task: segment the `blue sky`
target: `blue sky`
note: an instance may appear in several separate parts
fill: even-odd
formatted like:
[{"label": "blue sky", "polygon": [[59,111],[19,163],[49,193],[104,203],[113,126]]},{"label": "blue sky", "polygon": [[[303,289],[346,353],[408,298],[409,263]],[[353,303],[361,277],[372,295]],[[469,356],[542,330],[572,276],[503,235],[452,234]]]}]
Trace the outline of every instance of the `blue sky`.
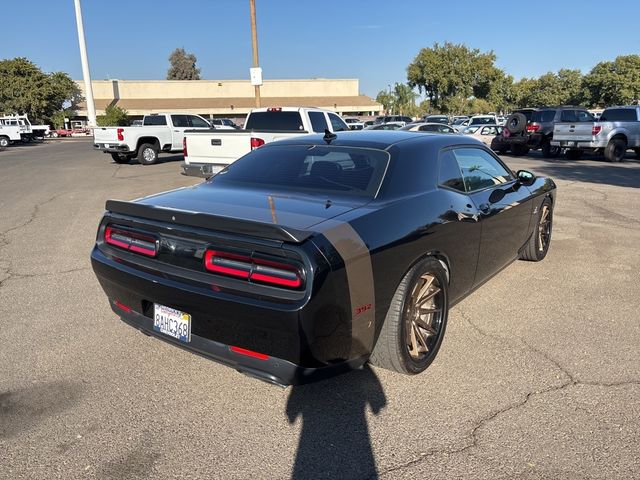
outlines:
[{"label": "blue sky", "polygon": [[[640,36],[636,25],[640,15],[640,0],[620,0],[608,3],[594,0],[480,1],[456,0],[452,1],[256,0],[260,61],[266,79],[297,78],[360,78],[360,92],[374,97],[389,84],[406,81],[406,68],[421,48],[447,41],[497,53],[497,65],[515,77],[535,76],[562,68],[577,68],[586,72],[597,63],[624,54],[640,54]],[[246,79],[252,59],[248,0],[82,0],[82,5],[92,79],[163,79],[166,75],[169,54],[175,47],[182,47],[196,55],[203,79]],[[28,2],[2,1],[3,39],[0,43],[0,58],[27,57],[46,71],[65,71],[75,79],[82,79],[74,12],[73,0],[32,0]],[[619,15],[606,14],[607,5],[614,5]]]}]

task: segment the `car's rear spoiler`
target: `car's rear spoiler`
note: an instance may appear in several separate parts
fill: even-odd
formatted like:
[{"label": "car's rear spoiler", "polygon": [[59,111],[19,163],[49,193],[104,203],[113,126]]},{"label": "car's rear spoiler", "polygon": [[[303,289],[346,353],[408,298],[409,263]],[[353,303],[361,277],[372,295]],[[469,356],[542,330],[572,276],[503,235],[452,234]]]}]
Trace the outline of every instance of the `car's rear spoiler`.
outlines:
[{"label": "car's rear spoiler", "polygon": [[161,207],[139,203],[115,200],[108,200],[105,207],[109,212],[157,221],[209,229],[286,242],[301,243],[312,235],[313,231],[301,230],[279,225],[195,212]]}]

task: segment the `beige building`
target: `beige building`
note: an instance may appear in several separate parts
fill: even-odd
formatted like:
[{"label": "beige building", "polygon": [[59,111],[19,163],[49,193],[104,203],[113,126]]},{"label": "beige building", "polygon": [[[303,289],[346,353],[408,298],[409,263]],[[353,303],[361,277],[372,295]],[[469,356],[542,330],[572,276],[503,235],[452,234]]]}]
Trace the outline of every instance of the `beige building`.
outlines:
[{"label": "beige building", "polygon": [[[202,115],[206,117],[221,117],[244,118],[255,105],[254,88],[248,80],[208,80],[186,81],[160,80],[99,80],[92,83],[97,116],[103,114],[106,107],[110,105],[116,105],[127,110],[130,116],[137,117],[150,113],[177,111]],[[358,115],[369,116],[378,115],[384,107],[369,97],[359,94],[359,79],[320,79],[283,80],[266,80],[261,88],[261,103],[262,107],[311,106],[329,109],[343,115]],[[77,116],[87,118],[86,104],[81,104]],[[84,82],[76,81],[78,85],[84,93]]]}]

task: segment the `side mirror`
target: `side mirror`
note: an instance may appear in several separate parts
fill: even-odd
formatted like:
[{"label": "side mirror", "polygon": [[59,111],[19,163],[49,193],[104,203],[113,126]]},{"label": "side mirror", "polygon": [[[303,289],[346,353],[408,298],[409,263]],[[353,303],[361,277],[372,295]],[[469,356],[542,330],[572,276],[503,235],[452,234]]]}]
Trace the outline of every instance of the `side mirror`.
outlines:
[{"label": "side mirror", "polygon": [[518,170],[516,174],[517,180],[519,183],[525,186],[530,186],[534,183],[536,178],[534,174],[532,172],[525,170]]}]

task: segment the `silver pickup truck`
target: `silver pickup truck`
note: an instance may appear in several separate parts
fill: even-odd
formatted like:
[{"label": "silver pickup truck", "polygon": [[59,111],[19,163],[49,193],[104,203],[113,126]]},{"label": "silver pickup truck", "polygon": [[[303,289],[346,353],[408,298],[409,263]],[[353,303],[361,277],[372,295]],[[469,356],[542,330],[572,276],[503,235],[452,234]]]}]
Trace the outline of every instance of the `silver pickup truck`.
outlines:
[{"label": "silver pickup truck", "polygon": [[623,160],[627,150],[633,149],[640,158],[640,106],[618,106],[605,109],[597,122],[565,122],[555,123],[551,145],[564,149],[568,159],[578,159],[582,156],[583,152],[602,153],[607,160],[613,162],[618,162]]}]

